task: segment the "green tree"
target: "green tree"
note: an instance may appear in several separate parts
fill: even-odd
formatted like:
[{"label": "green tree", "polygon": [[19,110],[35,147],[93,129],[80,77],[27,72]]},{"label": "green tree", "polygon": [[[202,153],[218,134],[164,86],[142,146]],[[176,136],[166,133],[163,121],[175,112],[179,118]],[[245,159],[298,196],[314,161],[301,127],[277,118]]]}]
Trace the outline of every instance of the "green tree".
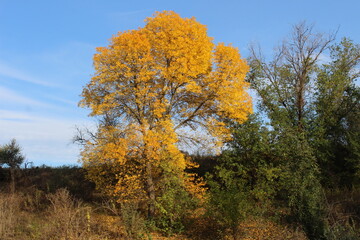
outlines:
[{"label": "green tree", "polygon": [[11,180],[11,192],[14,193],[15,191],[15,173],[16,169],[18,169],[25,159],[25,157],[22,153],[21,147],[18,144],[15,139],[11,139],[10,143],[6,144],[5,145],[0,147],[0,165],[4,164],[8,166],[9,166],[10,170]]},{"label": "green tree", "polygon": [[313,98],[315,77],[313,77],[317,69],[319,58],[333,40],[333,36],[327,36],[313,31],[312,27],[308,27],[304,22],[295,26],[291,37],[282,44],[275,53],[273,60],[269,62],[265,61],[261,54],[252,47],[251,51],[250,64],[252,68],[249,80],[260,97],[260,109],[266,113],[277,140],[277,145],[282,157],[282,168],[287,175],[284,187],[286,199],[295,219],[301,223],[310,239],[324,239],[324,225],[321,206],[322,201],[319,177],[320,172],[309,135],[313,113]]},{"label": "green tree", "polygon": [[355,44],[350,40],[345,38],[339,43],[331,47],[331,61],[322,65],[318,71],[316,84],[317,90],[316,95],[313,133],[317,156],[323,172],[324,179],[324,183],[330,186],[351,186],[355,184],[359,184],[360,150],[360,89],[357,83],[360,75],[359,67],[360,61],[360,46]]},{"label": "green tree", "polygon": [[226,144],[226,149],[217,160],[217,165],[213,174],[207,179],[210,187],[210,197],[209,201],[210,213],[224,228],[230,228],[235,238],[238,234],[238,226],[240,222],[250,215],[263,214],[271,204],[281,183],[282,171],[277,152],[276,146],[270,130],[260,121],[258,115],[251,115],[247,121],[243,124],[233,123],[229,123],[232,130],[232,140]]}]

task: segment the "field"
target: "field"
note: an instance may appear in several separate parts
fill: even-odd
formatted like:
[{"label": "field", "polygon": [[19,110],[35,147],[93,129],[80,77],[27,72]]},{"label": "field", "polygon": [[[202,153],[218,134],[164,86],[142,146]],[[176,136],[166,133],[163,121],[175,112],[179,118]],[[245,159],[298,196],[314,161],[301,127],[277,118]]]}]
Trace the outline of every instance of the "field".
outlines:
[{"label": "field", "polygon": [[[224,229],[215,221],[206,215],[204,209],[198,209],[197,213],[187,219],[188,223],[183,230],[177,233],[164,232],[153,225],[143,217],[143,213],[139,212],[135,206],[123,204],[119,205],[97,192],[93,184],[86,180],[84,169],[77,167],[66,167],[52,168],[43,166],[29,169],[18,169],[17,174],[16,193],[9,193],[9,174],[8,169],[1,169],[0,178],[2,188],[0,194],[0,239],[6,240],[49,239],[59,240],[64,239],[97,239],[175,239],[260,239],[294,239],[303,240],[307,239],[299,226],[292,225],[283,220],[287,210],[274,210],[273,216],[269,215],[270,209],[266,214],[249,217],[238,223],[236,236],[228,229]],[[340,190],[327,192],[328,206],[328,220],[333,230],[334,236],[345,236],[340,239],[357,239],[356,233],[360,214],[360,191],[352,190]]]}]

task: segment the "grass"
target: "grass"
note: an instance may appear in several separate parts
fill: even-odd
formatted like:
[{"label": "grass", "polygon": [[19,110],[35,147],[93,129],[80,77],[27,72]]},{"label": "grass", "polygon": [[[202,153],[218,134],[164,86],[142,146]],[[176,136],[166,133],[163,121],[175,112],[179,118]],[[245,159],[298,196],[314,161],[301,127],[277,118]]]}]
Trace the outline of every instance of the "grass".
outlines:
[{"label": "grass", "polygon": [[15,236],[16,228],[18,227],[18,223],[20,219],[19,212],[19,199],[17,195],[11,194],[0,194],[0,239],[11,239]]},{"label": "grass", "polygon": [[[127,204],[117,205],[99,195],[95,194],[91,184],[84,182],[80,183],[84,186],[80,190],[75,182],[84,180],[80,169],[70,170],[71,176],[65,174],[68,169],[49,169],[45,168],[28,173],[28,182],[19,182],[16,194],[10,194],[6,187],[6,182],[1,182],[0,197],[0,240],[119,240],[151,240],[221,240],[264,240],[281,239],[307,240],[302,230],[288,224],[284,220],[280,222],[275,219],[286,219],[274,216],[281,211],[273,208],[274,217],[258,216],[248,217],[238,225],[237,237],[230,230],[219,227],[218,222],[205,215],[205,209],[199,209],[199,214],[193,214],[197,217],[189,218],[184,235],[174,235],[166,237],[154,228],[147,222],[137,206]],[[353,240],[360,239],[360,189],[339,189],[326,192],[326,206],[328,227],[327,236],[329,240]],[[53,174],[60,180],[55,182]],[[62,180],[62,174],[66,175]]]},{"label": "grass", "polygon": [[[138,239],[165,240],[215,239],[219,239],[217,235],[211,234],[211,223],[197,219],[193,222],[193,231],[187,235],[174,235],[169,237],[165,237],[159,233],[147,231],[146,222],[141,217],[134,206],[123,206],[122,209],[117,208],[107,202],[100,205],[93,205],[74,198],[70,194],[66,189],[60,189],[53,193],[44,194],[34,192],[31,196],[27,193],[17,194],[0,194],[0,239],[5,240],[31,240],[29,239],[43,240],[115,240],[119,239],[132,240]],[[291,229],[287,229],[268,221],[258,219],[242,223],[239,227],[244,234],[242,239],[285,239],[278,236],[295,236]],[[203,231],[208,230],[210,234],[207,235],[198,231],[201,227]],[[261,238],[270,233],[275,238]],[[225,236],[224,239],[230,239],[231,235]],[[303,240],[304,238],[287,238]]]}]

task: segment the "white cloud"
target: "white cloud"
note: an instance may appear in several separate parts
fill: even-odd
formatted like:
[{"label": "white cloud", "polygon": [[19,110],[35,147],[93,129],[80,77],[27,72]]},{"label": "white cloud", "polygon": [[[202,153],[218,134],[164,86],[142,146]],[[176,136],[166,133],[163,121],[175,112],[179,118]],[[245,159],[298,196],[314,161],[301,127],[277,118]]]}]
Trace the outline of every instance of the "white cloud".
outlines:
[{"label": "white cloud", "polygon": [[0,110],[0,144],[4,144],[14,138],[19,142],[27,159],[37,165],[43,164],[52,165],[77,164],[79,152],[78,146],[72,144],[72,137],[76,134],[75,125],[84,125],[91,126],[90,122],[80,119],[59,119],[49,118],[33,115],[31,113],[5,110]]},{"label": "white cloud", "polygon": [[[48,95],[41,96],[46,100],[37,100],[30,97],[24,96],[12,90],[2,86],[0,86],[0,107],[2,106],[7,108],[11,107],[13,109],[19,108],[24,109],[24,108],[29,109],[34,109],[38,111],[46,111],[47,115],[59,113],[65,113],[74,112],[78,110],[76,102],[70,100]],[[57,101],[58,103],[47,103],[48,100],[53,100]],[[58,104],[61,103],[65,103],[69,106],[62,106]],[[4,118],[0,112],[0,118]],[[4,116],[8,119],[9,117]]]},{"label": "white cloud", "polygon": [[77,101],[73,101],[71,100],[58,97],[57,97],[50,95],[44,95],[48,98],[56,101],[59,102],[74,106],[75,108],[78,104],[78,102]]},{"label": "white cloud", "polygon": [[7,120],[12,119],[22,121],[29,121],[33,120],[33,117],[27,113],[21,112],[11,111],[5,110],[1,110],[0,108],[0,120]]},{"label": "white cloud", "polygon": [[64,90],[74,89],[74,87],[81,87],[86,80],[90,79],[90,74],[92,71],[92,57],[95,52],[96,46],[85,42],[74,41],[70,41],[48,49],[28,55],[13,55],[6,57],[18,64],[14,65],[10,64],[8,60],[0,59],[0,76],[6,77],[44,87],[49,87]]},{"label": "white cloud", "polygon": [[2,103],[13,104],[20,104],[30,106],[50,107],[51,107],[51,105],[35,100],[34,99],[23,96],[7,88],[0,86],[0,100]]},{"label": "white cloud", "polygon": [[28,74],[23,72],[22,71],[9,66],[1,62],[0,63],[0,75],[12,78],[23,81],[38,85],[44,86],[47,87],[55,87],[57,86],[51,83],[39,80]]}]

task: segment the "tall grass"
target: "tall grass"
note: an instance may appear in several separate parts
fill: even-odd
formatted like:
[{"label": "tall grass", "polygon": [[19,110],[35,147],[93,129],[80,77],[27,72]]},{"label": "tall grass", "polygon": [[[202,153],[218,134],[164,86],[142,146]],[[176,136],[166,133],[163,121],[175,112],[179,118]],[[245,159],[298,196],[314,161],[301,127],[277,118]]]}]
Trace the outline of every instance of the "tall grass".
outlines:
[{"label": "tall grass", "polygon": [[76,200],[71,197],[69,193],[66,189],[59,189],[56,193],[47,195],[51,204],[50,205],[48,212],[49,225],[45,228],[44,239],[64,239],[69,240],[73,239],[80,240],[86,240],[91,239],[91,226],[90,222],[91,218],[91,208],[83,205],[81,201]]},{"label": "tall grass", "polygon": [[8,195],[0,193],[0,239],[4,240],[11,239],[14,237],[17,224],[19,220],[19,202],[20,204],[19,196],[15,194]]},{"label": "tall grass", "polygon": [[326,205],[328,226],[327,235],[328,240],[356,240],[360,239],[360,188],[353,188],[351,189],[335,189],[329,190],[326,194]]}]

